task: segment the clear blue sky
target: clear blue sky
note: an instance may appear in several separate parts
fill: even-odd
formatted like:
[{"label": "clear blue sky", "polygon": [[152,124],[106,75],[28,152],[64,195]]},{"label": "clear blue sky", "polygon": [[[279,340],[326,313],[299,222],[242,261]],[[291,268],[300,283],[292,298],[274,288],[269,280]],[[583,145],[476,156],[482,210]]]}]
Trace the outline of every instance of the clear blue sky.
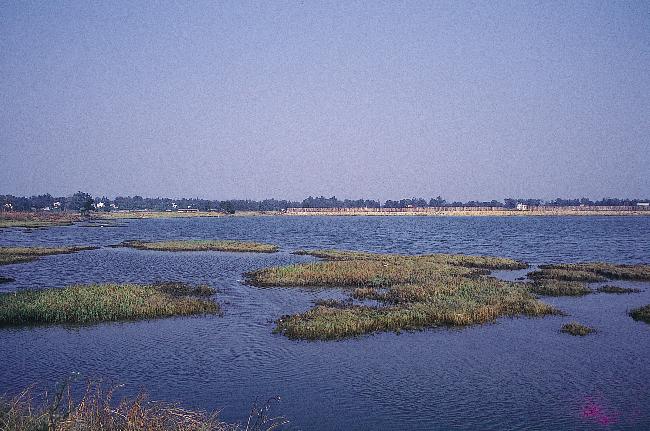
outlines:
[{"label": "clear blue sky", "polygon": [[558,197],[648,196],[650,189],[650,1],[484,2],[393,1],[125,2],[113,1],[3,1],[0,10],[0,194],[69,194],[81,189],[99,195],[194,196],[216,199],[275,197],[301,199],[308,195],[378,198],[442,195],[448,199],[499,199],[510,196],[550,198]]}]

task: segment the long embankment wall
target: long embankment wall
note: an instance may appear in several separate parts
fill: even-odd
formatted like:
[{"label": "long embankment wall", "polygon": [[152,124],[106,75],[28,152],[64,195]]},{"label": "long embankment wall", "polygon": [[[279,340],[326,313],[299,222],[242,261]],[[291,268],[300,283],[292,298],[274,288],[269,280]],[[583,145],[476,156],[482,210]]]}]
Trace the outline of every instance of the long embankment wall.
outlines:
[{"label": "long embankment wall", "polygon": [[501,207],[422,207],[400,208],[287,208],[286,215],[371,215],[375,216],[406,215],[473,215],[482,216],[499,215],[510,216],[533,215],[650,215],[650,207],[644,206],[568,206],[564,207],[548,206],[531,206],[524,209],[509,209]]}]

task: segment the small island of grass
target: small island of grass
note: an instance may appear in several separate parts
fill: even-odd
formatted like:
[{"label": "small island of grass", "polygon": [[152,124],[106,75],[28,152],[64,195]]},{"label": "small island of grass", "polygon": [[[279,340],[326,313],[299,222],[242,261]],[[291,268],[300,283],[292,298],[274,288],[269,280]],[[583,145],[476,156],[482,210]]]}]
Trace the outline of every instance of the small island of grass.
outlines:
[{"label": "small island of grass", "polygon": [[585,336],[596,332],[596,330],[590,327],[581,324],[577,322],[569,322],[571,323],[564,324],[561,329],[560,332],[569,334],[575,336]]},{"label": "small island of grass", "polygon": [[645,322],[650,324],[650,304],[646,305],[638,308],[636,308],[630,311],[629,314],[634,320],[641,321]]},{"label": "small island of grass", "polygon": [[76,285],[63,288],[54,288],[39,290],[27,290],[0,294],[0,326],[16,326],[50,324],[90,324],[109,321],[134,320],[201,314],[214,314],[219,312],[219,305],[205,296],[213,295],[214,290],[207,286],[194,287],[183,283],[158,283],[154,284],[106,284]]},{"label": "small island of grass", "polygon": [[533,278],[558,279],[568,281],[579,281],[592,282],[605,281],[609,279],[635,280],[644,281],[650,280],[650,265],[644,264],[615,264],[599,262],[593,263],[573,263],[541,265],[540,270],[530,273],[529,277]]},{"label": "small island of grass", "polygon": [[132,240],[123,242],[117,247],[127,247],[142,250],[167,251],[208,251],[241,252],[272,253],[278,252],[278,247],[274,245],[270,244],[246,241],[226,240],[177,240],[151,242]]},{"label": "small island of grass", "polygon": [[642,290],[635,288],[628,288],[612,285],[604,285],[596,289],[597,292],[604,293],[621,294],[638,293]]},{"label": "small island of grass", "polygon": [[330,340],[382,331],[399,331],[439,326],[464,326],[491,322],[501,316],[539,316],[561,313],[549,305],[538,300],[529,290],[525,284],[503,281],[487,276],[489,269],[526,267],[524,263],[509,259],[492,257],[455,255],[422,255],[412,256],[328,250],[299,252],[328,259],[324,261],[261,269],[247,274],[247,283],[262,287],[280,286],[299,287],[334,287],[347,289],[351,299],[374,300],[381,304],[372,306],[346,301],[334,301],[320,302],[304,313],[284,316],[277,321],[275,331],[293,339]]},{"label": "small island of grass", "polygon": [[75,253],[80,251],[97,249],[99,247],[87,246],[64,246],[60,247],[0,247],[0,265],[29,262],[33,261],[42,256],[50,255]]},{"label": "small island of grass", "polygon": [[530,288],[533,293],[546,296],[583,296],[592,293],[592,291],[585,283],[574,281],[566,281],[551,279],[539,279],[530,284]]}]

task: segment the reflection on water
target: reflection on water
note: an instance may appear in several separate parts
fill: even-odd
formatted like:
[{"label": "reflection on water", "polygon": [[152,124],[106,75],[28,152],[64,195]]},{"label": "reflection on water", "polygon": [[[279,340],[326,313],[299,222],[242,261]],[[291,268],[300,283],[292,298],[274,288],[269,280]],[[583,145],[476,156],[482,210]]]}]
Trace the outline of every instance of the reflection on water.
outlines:
[{"label": "reflection on water", "polygon": [[[224,420],[245,418],[252,401],[278,395],[283,399],[276,411],[291,418],[294,426],[301,429],[650,429],[650,367],[647,357],[650,344],[650,325],[634,321],[625,313],[631,308],[650,303],[649,283],[618,282],[614,284],[643,288],[640,294],[617,295],[595,294],[580,298],[545,298],[568,313],[569,317],[501,319],[495,324],[462,329],[439,329],[398,334],[386,333],[335,342],[296,342],[272,333],[273,321],[283,314],[306,310],[315,299],[337,297],[337,291],[255,288],[241,284],[243,272],[263,267],[313,259],[288,253],[299,247],[327,247],[403,253],[454,252],[508,256],[534,263],[599,260],[630,263],[650,261],[650,219],[638,217],[494,218],[299,218],[262,217],[256,218],[129,220],[126,227],[108,229],[68,227],[34,231],[0,230],[0,245],[113,244],[129,239],[207,238],[260,240],[280,244],[282,252],[269,255],[209,252],[170,253],[108,248],[68,255],[49,256],[32,263],[0,267],[0,275],[15,277],[16,282],[0,285],[2,291],[34,287],[56,287],[82,282],[180,280],[217,287],[225,316],[180,318],[68,328],[0,329],[0,392],[13,391],[35,382],[55,382],[75,371],[125,384],[125,393],[134,393],[146,386],[152,398],[180,401],[187,406],[204,409],[222,408]],[[559,334],[560,326],[571,319],[598,329],[598,334],[582,338]]]}]

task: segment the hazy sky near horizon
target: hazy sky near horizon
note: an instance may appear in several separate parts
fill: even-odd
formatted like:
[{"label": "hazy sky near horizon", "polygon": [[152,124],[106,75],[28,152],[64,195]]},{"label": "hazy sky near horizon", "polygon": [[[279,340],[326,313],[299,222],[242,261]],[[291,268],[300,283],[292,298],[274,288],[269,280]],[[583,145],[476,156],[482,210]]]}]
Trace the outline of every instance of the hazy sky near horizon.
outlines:
[{"label": "hazy sky near horizon", "polygon": [[650,3],[646,1],[486,2],[452,1],[365,2],[273,1],[266,2],[6,1],[0,7],[0,194],[70,194],[80,189],[96,195],[195,196],[214,199],[270,197],[300,199],[310,195],[382,199],[442,195],[448,199],[501,199],[507,197],[647,197],[650,193]]}]

